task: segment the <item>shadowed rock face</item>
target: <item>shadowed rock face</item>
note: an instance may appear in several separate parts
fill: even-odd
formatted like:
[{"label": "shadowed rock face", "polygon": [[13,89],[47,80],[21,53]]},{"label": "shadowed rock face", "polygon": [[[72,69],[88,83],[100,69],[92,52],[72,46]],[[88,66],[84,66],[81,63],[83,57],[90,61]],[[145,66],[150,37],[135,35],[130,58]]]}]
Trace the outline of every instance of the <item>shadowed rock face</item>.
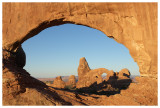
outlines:
[{"label": "shadowed rock face", "polygon": [[68,83],[67,81],[67,85],[72,85],[73,88],[76,87],[76,79],[74,75],[71,75],[69,78]]},{"label": "shadowed rock face", "polygon": [[17,65],[19,66],[17,67],[22,67],[23,68],[25,66],[26,62],[26,56],[24,50],[23,51],[22,47],[19,47],[16,52],[16,60],[15,60]]},{"label": "shadowed rock face", "polygon": [[56,77],[56,78],[53,83],[52,86],[58,88],[64,88],[65,87],[65,83],[62,79],[61,76],[60,76]]},{"label": "shadowed rock face", "polygon": [[130,78],[130,73],[128,69],[121,69],[123,70],[119,71],[118,76],[118,78],[125,79],[126,78]]},{"label": "shadowed rock face", "polygon": [[[3,3],[3,44],[2,46],[4,50],[15,52],[20,45],[26,40],[34,36],[40,32],[48,27],[69,23],[84,25],[93,28],[97,29],[101,31],[109,37],[122,44],[128,48],[130,53],[134,60],[138,65],[141,76],[157,77],[157,30],[157,3]],[[11,56],[10,54],[5,56]]]},{"label": "shadowed rock face", "polygon": [[3,105],[32,105],[85,105],[156,105],[158,104],[157,97],[158,93],[157,84],[157,79],[153,78],[145,77],[136,77],[137,83],[131,83],[128,89],[124,90],[121,90],[120,94],[113,95],[108,97],[106,94],[102,95],[90,94],[85,93],[85,94],[70,92],[59,89],[58,90],[48,86],[44,83],[30,76],[28,72],[27,72],[23,69],[19,67],[14,66],[11,64],[7,64],[3,65],[3,101]]},{"label": "shadowed rock face", "polygon": [[21,46],[15,51],[17,52],[12,52],[5,50],[3,50],[3,62],[9,63],[13,63],[12,64],[22,68],[25,66],[26,62],[26,56],[24,51]]}]

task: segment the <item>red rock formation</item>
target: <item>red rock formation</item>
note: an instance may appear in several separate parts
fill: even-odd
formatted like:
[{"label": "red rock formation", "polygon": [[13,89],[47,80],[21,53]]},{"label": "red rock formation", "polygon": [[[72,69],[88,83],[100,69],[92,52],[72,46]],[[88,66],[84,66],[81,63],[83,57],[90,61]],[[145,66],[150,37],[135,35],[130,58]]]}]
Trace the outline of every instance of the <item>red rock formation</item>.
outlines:
[{"label": "red rock formation", "polygon": [[76,79],[74,75],[71,75],[69,78],[69,79],[66,85],[71,86],[73,88],[77,87],[76,86]]},{"label": "red rock formation", "polygon": [[79,94],[72,92],[64,91],[52,88],[53,87],[47,87],[43,82],[39,81],[32,77],[23,69],[15,67],[11,65],[5,65],[3,68],[3,105],[33,105],[63,105],[113,105],[157,105],[158,103],[157,99],[158,101],[157,94],[158,96],[157,82],[158,84],[157,79],[150,78],[146,77],[137,77],[136,79],[138,83],[131,83],[131,84],[127,90],[122,90],[120,94],[112,95],[111,96],[91,94]]},{"label": "red rock formation", "polygon": [[78,80],[83,80],[83,76],[90,71],[90,68],[85,58],[86,57],[81,57],[83,58],[80,58],[78,69]]},{"label": "red rock formation", "polygon": [[[76,85],[77,88],[88,87],[94,83],[97,82],[95,83],[99,84],[103,82],[102,75],[104,73],[108,74],[107,75],[106,81],[107,80],[111,77],[114,77],[114,73],[113,70],[110,70],[110,71],[104,68],[95,69],[93,70],[89,69],[88,63],[87,62],[85,58],[84,57],[80,59],[78,70],[78,81]],[[86,67],[81,69],[81,66],[84,67]]]},{"label": "red rock formation", "polygon": [[3,49],[8,51],[15,52],[17,49],[23,42],[37,34],[48,27],[69,23],[84,25],[93,28],[97,29],[101,31],[109,37],[113,39],[122,44],[129,49],[129,51],[135,62],[137,62],[141,76],[157,77],[157,46],[157,35],[158,29],[157,22],[158,18],[157,11],[157,3],[5,3],[4,1],[3,6],[3,46],[2,44]]},{"label": "red rock formation", "polygon": [[14,52],[12,52],[7,50],[3,50],[3,62],[5,62],[12,63],[12,64],[22,68],[25,66],[26,62],[26,56],[24,51],[21,46]]},{"label": "red rock formation", "polygon": [[61,76],[60,76],[56,77],[56,78],[53,82],[52,86],[58,88],[65,88],[66,84],[65,83],[62,79]]},{"label": "red rock formation", "polygon": [[120,72],[119,70],[118,77],[119,78],[121,79],[130,78],[130,74],[131,75],[128,69],[124,68],[126,69],[122,69]]},{"label": "red rock formation", "polygon": [[[157,84],[158,52],[157,42],[158,36],[158,29],[157,23],[158,19],[157,8],[157,3],[5,3],[4,1],[3,6],[3,46],[2,44],[3,52],[3,105],[157,105],[157,95],[158,93]],[[58,90],[54,90],[46,86],[46,85],[32,77],[22,68],[25,64],[24,56],[19,55],[15,57],[15,53],[20,51],[17,50],[23,42],[37,34],[48,27],[64,24],[66,23],[81,24],[89,27],[97,29],[105,33],[105,35],[112,38],[123,45],[128,48],[130,53],[134,60],[138,64],[141,77],[142,76],[147,76],[138,78],[138,83],[134,83],[130,85],[128,89],[120,94],[108,97],[103,95],[104,96],[86,96],[67,92]],[[22,56],[23,60],[18,61]],[[92,98],[94,97],[98,97],[98,99]]]},{"label": "red rock formation", "polygon": [[[127,85],[127,87],[130,83],[130,73],[128,69],[123,69],[119,72],[116,72],[116,73],[112,70],[108,70],[104,68],[95,69],[91,70],[88,70],[88,71],[84,68],[85,72],[84,72],[81,70],[79,70],[80,67],[78,67],[78,75],[80,76],[77,76],[81,78],[78,81],[76,85],[76,88],[90,87],[92,85],[96,83],[96,84],[100,84],[104,81],[105,81],[109,83],[113,84],[118,87],[122,87]],[[83,67],[88,67],[88,64],[85,58],[83,58],[85,57],[81,58],[79,63],[81,63],[86,64]],[[106,79],[103,80],[102,78],[102,74],[105,73],[107,74]],[[129,79],[127,80],[119,80],[121,79]],[[84,74],[79,74],[79,72],[82,73]],[[81,64],[78,65],[81,66]],[[84,62],[81,61],[83,60]],[[117,81],[118,80],[120,81]]]}]

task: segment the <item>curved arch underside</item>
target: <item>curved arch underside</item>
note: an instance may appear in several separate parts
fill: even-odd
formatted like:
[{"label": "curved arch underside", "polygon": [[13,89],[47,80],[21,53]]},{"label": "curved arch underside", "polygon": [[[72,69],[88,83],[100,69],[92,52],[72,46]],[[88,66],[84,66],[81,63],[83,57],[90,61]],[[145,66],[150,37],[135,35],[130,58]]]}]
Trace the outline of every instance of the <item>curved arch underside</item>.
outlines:
[{"label": "curved arch underside", "polygon": [[109,37],[114,39],[118,42],[126,46],[129,50],[131,55],[135,61],[138,65],[141,76],[157,77],[157,3],[3,3],[3,49],[9,51],[15,52],[18,47],[26,40],[34,36],[43,30],[48,27],[55,26],[67,23],[70,23],[83,25],[100,30],[104,33]]}]

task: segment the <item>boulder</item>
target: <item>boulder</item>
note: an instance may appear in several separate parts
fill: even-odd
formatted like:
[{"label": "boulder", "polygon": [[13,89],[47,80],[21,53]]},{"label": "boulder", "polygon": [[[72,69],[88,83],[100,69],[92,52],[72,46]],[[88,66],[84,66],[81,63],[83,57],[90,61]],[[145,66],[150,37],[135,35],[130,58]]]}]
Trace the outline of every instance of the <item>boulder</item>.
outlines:
[{"label": "boulder", "polygon": [[61,76],[60,76],[56,77],[56,78],[53,82],[52,86],[56,88],[65,88],[66,84],[65,83],[62,79]]}]

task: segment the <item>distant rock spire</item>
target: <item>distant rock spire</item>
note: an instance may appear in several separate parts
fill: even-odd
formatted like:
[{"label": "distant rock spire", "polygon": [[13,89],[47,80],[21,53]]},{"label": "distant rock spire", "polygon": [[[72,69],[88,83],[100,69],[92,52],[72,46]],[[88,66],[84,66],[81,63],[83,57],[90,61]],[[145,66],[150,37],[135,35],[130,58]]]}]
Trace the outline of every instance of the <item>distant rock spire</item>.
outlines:
[{"label": "distant rock spire", "polygon": [[78,70],[78,80],[81,80],[85,74],[89,72],[91,70],[85,58],[86,57],[81,57],[83,58],[80,58]]}]

